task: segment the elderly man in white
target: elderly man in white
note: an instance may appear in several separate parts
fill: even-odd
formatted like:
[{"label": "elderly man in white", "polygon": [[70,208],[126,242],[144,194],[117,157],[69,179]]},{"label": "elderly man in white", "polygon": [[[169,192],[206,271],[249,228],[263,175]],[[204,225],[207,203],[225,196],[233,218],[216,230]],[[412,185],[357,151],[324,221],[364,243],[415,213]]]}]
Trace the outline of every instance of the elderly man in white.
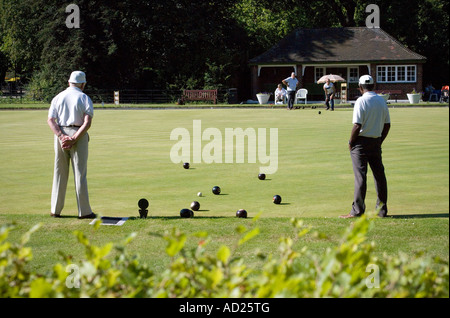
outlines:
[{"label": "elderly man in white", "polygon": [[274,93],[275,97],[275,104],[282,104],[285,102],[286,98],[287,92],[282,86],[282,84],[278,84],[278,86]]},{"label": "elderly man in white", "polygon": [[86,84],[86,76],[84,72],[78,71],[72,72],[68,81],[70,86],[53,98],[48,114],[48,124],[55,135],[54,142],[55,158],[54,173],[51,202],[51,217],[60,217],[64,204],[69,172],[70,162],[72,164],[78,208],[78,218],[82,219],[89,218],[95,218],[96,216],[92,211],[89,200],[87,181],[87,172],[88,150],[89,137],[87,132],[91,126],[93,114],[93,105],[92,101],[83,91]]}]

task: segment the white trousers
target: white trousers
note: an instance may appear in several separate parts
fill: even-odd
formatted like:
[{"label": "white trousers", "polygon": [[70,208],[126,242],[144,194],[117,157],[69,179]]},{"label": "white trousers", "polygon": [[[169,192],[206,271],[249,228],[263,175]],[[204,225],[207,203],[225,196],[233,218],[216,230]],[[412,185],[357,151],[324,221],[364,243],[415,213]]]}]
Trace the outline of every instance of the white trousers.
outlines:
[{"label": "white trousers", "polygon": [[[53,214],[60,215],[64,205],[68,179],[69,177],[69,167],[71,162],[74,176],[75,188],[78,207],[78,217],[91,214],[92,210],[90,206],[89,200],[87,180],[87,172],[88,150],[89,137],[87,133],[73,145],[71,149],[66,150],[62,148],[60,140],[55,136],[54,142],[55,158],[53,183],[51,201],[51,211]],[[73,136],[79,128],[75,127],[61,127],[61,129],[66,135]]]}]

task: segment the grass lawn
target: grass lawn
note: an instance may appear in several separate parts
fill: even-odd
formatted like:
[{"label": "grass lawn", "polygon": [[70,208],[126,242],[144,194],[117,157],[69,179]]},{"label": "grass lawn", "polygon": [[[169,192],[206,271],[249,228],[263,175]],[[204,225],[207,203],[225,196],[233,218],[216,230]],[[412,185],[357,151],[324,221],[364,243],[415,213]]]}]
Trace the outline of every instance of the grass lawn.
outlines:
[{"label": "grass lawn", "polygon": [[[90,145],[88,177],[91,204],[94,212],[106,216],[133,217],[121,227],[103,226],[95,232],[86,220],[76,220],[76,203],[73,182],[69,182],[63,219],[49,218],[51,186],[53,170],[53,136],[46,122],[47,110],[0,110],[0,224],[17,223],[17,229],[10,236],[14,240],[36,223],[42,222],[43,226],[32,238],[30,245],[34,253],[33,265],[39,272],[49,270],[59,259],[59,249],[80,258],[83,250],[71,233],[75,230],[82,230],[97,244],[102,245],[110,241],[119,242],[130,232],[140,233],[130,247],[157,270],[163,270],[168,261],[164,253],[164,241],[148,233],[160,233],[177,226],[188,233],[207,231],[212,236],[211,250],[223,244],[234,246],[239,238],[234,229],[240,224],[261,229],[261,235],[235,250],[252,264],[259,266],[255,251],[259,249],[265,253],[276,253],[279,236],[291,234],[290,217],[303,218],[312,228],[329,236],[324,241],[311,235],[296,243],[320,253],[339,242],[340,235],[352,221],[338,219],[338,215],[349,213],[353,196],[353,174],[347,143],[351,127],[351,108],[318,114],[318,108],[289,111],[282,109],[215,109],[127,110],[97,109],[90,132]],[[368,239],[376,242],[379,255],[424,250],[427,255],[444,257],[448,262],[449,246],[449,108],[390,108],[392,129],[383,147],[383,152],[389,190],[389,218],[375,220]],[[267,153],[269,153],[269,128],[278,128],[278,170],[264,181],[258,180],[259,167],[268,165],[258,161],[249,164],[245,144],[245,163],[191,163],[191,169],[183,169],[182,164],[171,162],[170,151],[177,141],[169,139],[175,128],[186,128],[193,144],[193,120],[201,120],[201,130],[216,128],[225,136],[225,128],[267,128]],[[179,219],[179,210],[188,207],[193,200],[198,200],[202,206],[193,219]],[[137,203],[140,198],[149,199],[149,218],[145,220],[134,218],[139,215]],[[366,203],[369,210],[374,209],[376,198],[372,179],[370,175]],[[250,219],[235,219],[235,212],[242,207],[248,211]],[[274,205],[271,199],[274,194],[282,195],[282,205]],[[216,185],[221,187],[222,195],[212,195],[211,188]],[[261,218],[255,222],[251,219],[259,213]],[[202,149],[210,142],[204,139]],[[199,190],[205,195],[197,198]]]}]

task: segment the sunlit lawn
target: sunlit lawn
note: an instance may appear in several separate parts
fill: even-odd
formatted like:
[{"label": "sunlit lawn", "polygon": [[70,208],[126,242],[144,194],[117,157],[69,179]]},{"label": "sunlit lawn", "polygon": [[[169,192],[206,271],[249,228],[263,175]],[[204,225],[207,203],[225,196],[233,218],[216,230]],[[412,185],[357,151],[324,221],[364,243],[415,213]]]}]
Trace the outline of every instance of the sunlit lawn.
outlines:
[{"label": "sunlit lawn", "polygon": [[[290,217],[302,218],[316,230],[326,233],[329,239],[321,240],[312,235],[297,243],[319,252],[337,244],[341,234],[351,221],[338,219],[338,215],[349,213],[353,195],[353,174],[347,143],[351,127],[351,108],[318,114],[318,109],[304,109],[289,111],[282,109],[218,109],[126,110],[97,109],[91,130],[88,176],[91,203],[95,213],[105,216],[132,217],[121,227],[103,226],[95,233],[87,220],[76,220],[76,202],[72,181],[69,186],[63,215],[68,218],[55,219],[49,218],[51,185],[53,170],[53,137],[46,123],[47,110],[0,111],[0,224],[16,222],[17,228],[11,238],[16,239],[35,223],[42,222],[43,226],[30,242],[34,252],[33,265],[40,271],[48,270],[58,259],[58,249],[80,256],[82,250],[71,233],[75,230],[84,230],[92,240],[101,245],[109,241],[119,242],[132,231],[140,234],[130,247],[158,270],[162,270],[169,259],[164,254],[164,241],[148,233],[161,233],[176,226],[186,232],[208,231],[214,239],[211,248],[224,244],[234,246],[239,238],[234,229],[240,224],[261,229],[261,234],[235,251],[257,266],[256,248],[266,253],[276,253],[279,236],[291,234]],[[449,162],[449,108],[391,108],[392,129],[383,147],[383,153],[389,188],[389,218],[375,220],[368,238],[376,242],[379,255],[423,250],[430,256],[438,255],[448,260]],[[261,166],[268,166],[256,157],[256,163],[248,163],[248,144],[242,149],[245,153],[245,163],[196,163],[191,159],[191,169],[183,169],[182,164],[171,162],[170,152],[177,141],[169,138],[175,128],[185,128],[189,132],[191,147],[194,139],[193,120],[201,120],[201,132],[208,128],[216,128],[221,134],[224,147],[226,128],[252,128],[258,133],[258,128],[267,128],[267,155],[270,147],[269,128],[278,128],[278,170],[261,182],[257,177]],[[193,219],[179,219],[179,209],[188,208],[195,199],[202,205]],[[142,198],[149,199],[149,219],[139,220],[137,201]],[[369,210],[374,210],[376,198],[372,180],[369,176],[367,204]],[[236,210],[247,209],[249,219],[235,219]],[[282,195],[282,205],[274,205],[271,199],[274,194]],[[221,187],[222,195],[212,195],[211,188],[216,185]],[[201,151],[211,140],[201,140]],[[225,147],[221,153],[225,162]],[[253,223],[256,215],[261,217]]]}]

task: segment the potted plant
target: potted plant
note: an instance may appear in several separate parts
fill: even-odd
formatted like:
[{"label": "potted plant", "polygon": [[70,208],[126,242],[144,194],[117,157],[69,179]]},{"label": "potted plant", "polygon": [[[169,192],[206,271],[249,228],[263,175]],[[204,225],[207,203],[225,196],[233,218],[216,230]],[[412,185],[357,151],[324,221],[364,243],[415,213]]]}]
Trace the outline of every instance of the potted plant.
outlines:
[{"label": "potted plant", "polygon": [[267,104],[271,94],[266,92],[263,92],[256,94],[259,104]]},{"label": "potted plant", "polygon": [[380,96],[387,102],[390,96],[390,94],[387,94],[383,92],[379,93],[381,94],[377,94]]},{"label": "potted plant", "polygon": [[416,92],[414,88],[412,92],[407,94],[408,99],[410,104],[418,104],[420,102],[421,94]]}]

